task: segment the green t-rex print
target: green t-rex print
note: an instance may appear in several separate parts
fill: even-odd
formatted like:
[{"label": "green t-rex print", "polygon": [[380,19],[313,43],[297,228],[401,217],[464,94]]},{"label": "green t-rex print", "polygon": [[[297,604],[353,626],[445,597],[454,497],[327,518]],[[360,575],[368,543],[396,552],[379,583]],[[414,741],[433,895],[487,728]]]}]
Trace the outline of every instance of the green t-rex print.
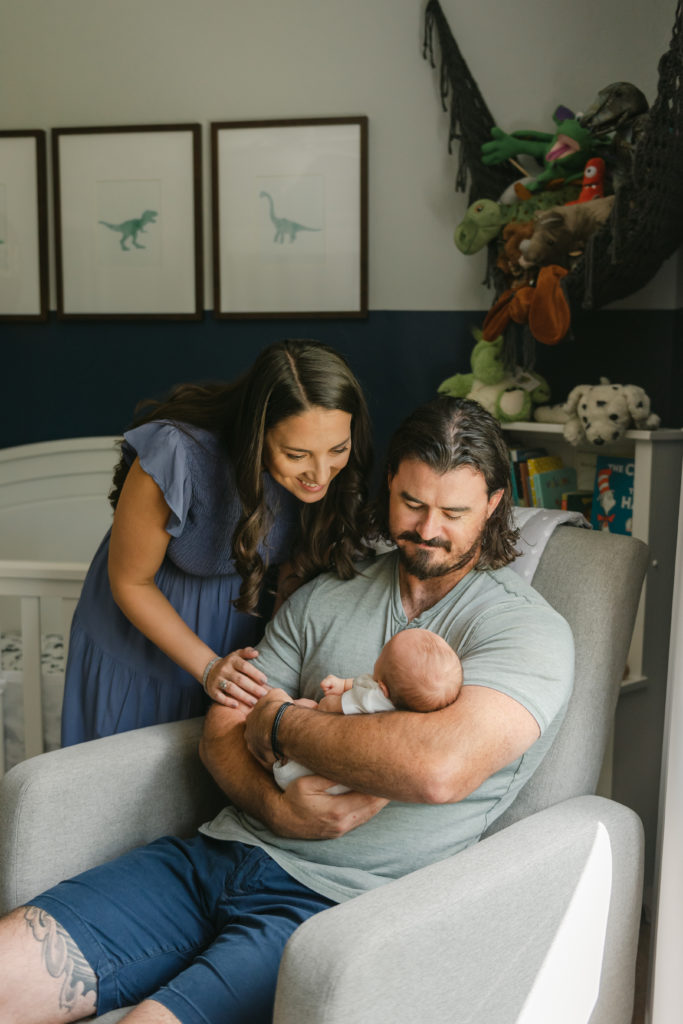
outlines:
[{"label": "green t-rex print", "polygon": [[269,201],[270,218],[275,227],[275,233],[273,241],[283,243],[285,239],[288,235],[291,243],[295,241],[297,233],[301,231],[319,231],[322,229],[308,227],[299,223],[283,217],[278,217],[275,212],[273,199],[269,193],[265,191],[260,191],[260,197],[264,197]]},{"label": "green t-rex print", "polygon": [[114,231],[121,233],[120,244],[123,251],[130,251],[130,249],[125,243],[127,239],[131,239],[132,245],[139,249],[143,249],[147,247],[137,242],[137,237],[138,233],[145,233],[145,226],[149,223],[156,223],[157,212],[152,210],[145,210],[139,218],[134,218],[123,222],[119,224],[112,224],[103,220],[97,222]]}]

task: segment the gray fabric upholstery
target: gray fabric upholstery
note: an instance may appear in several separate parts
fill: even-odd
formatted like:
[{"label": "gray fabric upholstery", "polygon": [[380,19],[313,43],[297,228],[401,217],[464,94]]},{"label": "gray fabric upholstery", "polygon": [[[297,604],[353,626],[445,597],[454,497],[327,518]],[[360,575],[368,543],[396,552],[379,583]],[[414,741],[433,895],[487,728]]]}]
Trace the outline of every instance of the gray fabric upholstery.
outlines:
[{"label": "gray fabric upholstery", "polygon": [[0,792],[0,911],[5,912],[58,881],[167,833],[189,835],[221,807],[225,801],[197,758],[197,747],[202,721],[194,720],[147,728],[67,748],[21,762],[3,777]]},{"label": "gray fabric upholstery", "polygon": [[[642,878],[642,860],[636,855],[642,844],[642,826],[634,812],[600,797],[581,797],[527,818],[455,856],[306,921],[290,939],[281,963],[274,1018],[275,1024],[347,1024],[353,1020],[385,1024],[422,1021],[432,1024],[517,1024],[544,966],[553,973],[550,990],[525,1024],[590,1021],[594,1024],[630,1024]],[[601,887],[609,900],[604,960],[583,957],[575,935],[560,936],[561,926],[586,872],[596,872],[589,892],[578,895],[574,924],[581,942],[587,942],[592,929],[601,932],[601,922],[595,920],[594,887]],[[565,1015],[574,990],[587,983],[588,992],[579,1005],[595,1006],[592,1016]]]},{"label": "gray fabric upholstery", "polygon": [[630,537],[560,526],[551,537],[533,579],[533,585],[569,622],[575,638],[575,684],[570,706],[558,736],[544,761],[510,808],[492,827],[496,831],[527,815],[571,797],[595,792],[619,694],[648,558],[647,545]]},{"label": "gray fabric upholstery", "polygon": [[[295,933],[285,950],[278,985],[275,1024],[406,1021],[537,1024],[538,1020],[630,1024],[642,870],[642,833],[636,815],[611,801],[583,795],[594,791],[615,705],[647,558],[646,546],[632,539],[560,526],[547,543],[533,583],[569,619],[577,644],[577,680],[566,720],[546,760],[505,817],[515,823],[455,857],[315,917]],[[193,720],[133,732],[47,754],[15,766],[0,783],[0,907],[6,911],[54,882],[169,831],[187,835],[221,805],[221,797],[195,754],[201,721]],[[568,1018],[557,1011],[581,997],[580,984],[587,988],[581,1011]],[[605,930],[594,908],[600,904],[608,918]],[[123,1015],[118,1010],[99,1019],[111,1024]]]}]

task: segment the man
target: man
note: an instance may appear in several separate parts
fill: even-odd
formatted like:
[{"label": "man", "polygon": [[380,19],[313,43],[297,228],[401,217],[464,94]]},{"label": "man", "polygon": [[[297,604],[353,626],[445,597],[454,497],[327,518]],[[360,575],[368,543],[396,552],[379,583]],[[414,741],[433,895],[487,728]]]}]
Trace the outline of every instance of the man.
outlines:
[{"label": "man", "polygon": [[[514,556],[515,531],[511,529],[507,453],[498,424],[476,402],[441,398],[416,411],[399,429],[390,444],[386,492],[380,505],[380,525],[397,549],[370,562],[352,581],[320,576],[291,596],[268,628],[257,662],[272,687],[249,713],[217,704],[208,714],[201,749],[204,762],[232,802],[191,841],[164,839],[58,887],[10,915],[0,929],[0,960],[5,968],[0,1019],[40,1022],[55,1019],[73,1020],[120,1005],[139,1004],[125,1019],[131,1024],[193,1024],[270,1021],[279,960],[288,935],[309,915],[471,845],[512,800],[544,756],[561,722],[572,685],[573,647],[569,626],[506,565]],[[408,627],[428,628],[444,637],[462,658],[465,684],[456,702],[428,715],[402,711],[345,718],[292,703],[292,698],[318,696],[319,683],[326,674],[354,675],[373,662],[388,636]],[[279,790],[269,767],[279,755],[294,758],[318,772]],[[339,797],[325,793],[332,780],[354,790]]]}]

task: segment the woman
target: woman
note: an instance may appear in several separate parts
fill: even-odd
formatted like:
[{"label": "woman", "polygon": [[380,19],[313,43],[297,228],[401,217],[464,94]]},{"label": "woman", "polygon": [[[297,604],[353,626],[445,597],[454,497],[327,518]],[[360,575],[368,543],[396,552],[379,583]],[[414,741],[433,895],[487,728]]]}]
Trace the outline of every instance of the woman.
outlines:
[{"label": "woman", "polygon": [[62,717],[62,744],[66,745],[147,725],[203,714],[210,698],[230,706],[251,705],[265,692],[265,676],[256,669],[254,645],[263,634],[266,585],[279,565],[278,601],[294,588],[322,571],[333,570],[343,579],[354,575],[354,560],[369,553],[365,544],[367,488],[371,459],[370,424],[361,388],[342,357],[316,341],[289,340],[267,347],[245,375],[232,384],[182,385],[150,408],[125,435],[110,497],[115,510],[112,528],[94,556],[72,624]]}]

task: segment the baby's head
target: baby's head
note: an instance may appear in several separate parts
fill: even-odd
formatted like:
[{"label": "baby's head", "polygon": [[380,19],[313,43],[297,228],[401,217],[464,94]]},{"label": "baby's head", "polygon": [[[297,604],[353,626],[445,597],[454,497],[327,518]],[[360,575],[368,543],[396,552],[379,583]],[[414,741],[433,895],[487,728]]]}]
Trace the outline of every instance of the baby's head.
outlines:
[{"label": "baby's head", "polygon": [[460,661],[454,650],[444,639],[427,629],[404,629],[386,643],[375,665],[373,676],[386,689],[386,694],[398,709],[426,712],[449,706],[456,698],[462,685],[462,669]]}]

